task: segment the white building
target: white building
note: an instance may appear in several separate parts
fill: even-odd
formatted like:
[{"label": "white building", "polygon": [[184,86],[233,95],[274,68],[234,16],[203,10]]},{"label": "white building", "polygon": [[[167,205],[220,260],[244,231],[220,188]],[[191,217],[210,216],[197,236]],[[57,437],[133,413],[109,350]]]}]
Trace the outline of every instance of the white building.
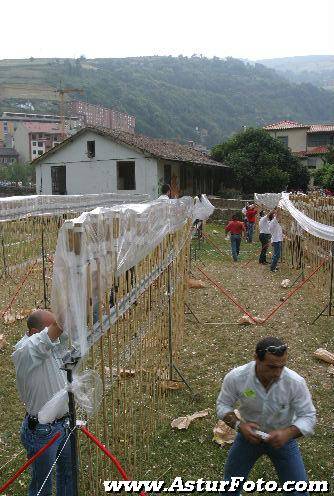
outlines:
[{"label": "white building", "polygon": [[174,196],[202,193],[212,194],[218,191],[223,180],[223,173],[229,170],[227,166],[213,160],[207,155],[191,147],[171,141],[151,138],[122,131],[90,127],[86,127],[67,139],[33,161],[36,166],[36,193],[41,194],[72,194],[123,192],[148,194],[152,199],[157,197],[160,184],[167,183],[171,185]]}]

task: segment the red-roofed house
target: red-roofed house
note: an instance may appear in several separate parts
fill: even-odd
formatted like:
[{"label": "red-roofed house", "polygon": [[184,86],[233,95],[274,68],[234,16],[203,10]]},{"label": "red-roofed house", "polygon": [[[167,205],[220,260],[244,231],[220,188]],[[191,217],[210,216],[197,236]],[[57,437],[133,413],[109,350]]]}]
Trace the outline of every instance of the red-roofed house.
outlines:
[{"label": "red-roofed house", "polygon": [[299,157],[309,169],[316,169],[322,166],[324,161],[323,158],[327,152],[329,146],[334,146],[334,124],[310,124],[306,125],[293,121],[286,120],[267,125],[263,128],[273,137],[279,140],[291,149],[292,153]]},{"label": "red-roofed house", "polygon": [[190,146],[168,140],[153,138],[138,134],[117,130],[93,127],[86,127],[33,161],[36,174],[36,192],[40,194],[77,194],[115,192],[147,194],[152,200],[159,196],[159,188],[164,183],[170,183],[173,195],[178,196],[201,193],[215,194],[219,191],[229,169],[226,165],[216,161],[206,154]]},{"label": "red-roofed house", "polygon": [[58,144],[62,141],[61,137],[62,133],[59,123],[45,122],[19,122],[14,132],[14,140],[15,148],[19,154],[20,158],[20,161],[24,163],[29,162],[48,151],[57,144]]}]

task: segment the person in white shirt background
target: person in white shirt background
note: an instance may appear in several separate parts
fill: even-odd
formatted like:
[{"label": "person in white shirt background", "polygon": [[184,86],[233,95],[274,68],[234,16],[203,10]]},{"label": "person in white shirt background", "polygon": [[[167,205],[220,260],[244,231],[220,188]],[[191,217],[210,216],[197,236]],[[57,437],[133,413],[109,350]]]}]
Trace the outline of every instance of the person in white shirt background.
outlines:
[{"label": "person in white shirt background", "polygon": [[48,496],[52,494],[52,475],[48,477],[47,482],[40,492],[41,487],[58,455],[60,455],[56,465],[56,476],[57,496],[70,496],[74,495],[71,462],[71,442],[68,442],[63,450],[64,443],[69,433],[68,400],[64,400],[63,404],[59,408],[59,416],[53,423],[41,424],[38,419],[38,413],[47,402],[59,391],[67,385],[66,373],[60,369],[62,362],[57,353],[60,345],[63,332],[56,322],[53,314],[46,310],[36,310],[28,317],[27,322],[28,329],[25,335],[15,346],[15,350],[12,356],[16,371],[16,378],[19,395],[26,408],[26,414],[21,427],[21,440],[27,451],[28,459],[32,456],[60,431],[61,436],[32,464],[31,472],[32,476],[27,496]]},{"label": "person in white shirt background", "polygon": [[[217,400],[217,413],[219,418],[237,431],[237,435],[228,455],[224,472],[224,481],[231,481],[233,477],[243,477],[245,482],[253,466],[262,455],[267,455],[273,463],[281,484],[287,481],[307,481],[307,476],[296,438],[313,434],[316,421],[316,413],[308,388],[304,379],[294,371],[286,367],[287,359],[287,345],[280,339],[276,337],[266,337],[257,343],[255,353],[255,360],[234,369],[225,376],[220,393]],[[222,492],[221,495],[240,495],[240,490]],[[240,422],[234,412],[237,402],[242,420]],[[291,491],[291,495],[305,495],[308,493]]]},{"label": "person in white shirt background", "polygon": [[259,214],[260,218],[259,223],[259,239],[261,243],[262,247],[262,249],[259,258],[259,263],[262,264],[267,264],[270,262],[267,262],[266,257],[267,251],[270,244],[271,236],[269,229],[269,220],[267,215],[266,215],[264,210],[262,210]]},{"label": "person in white shirt background", "polygon": [[283,231],[281,226],[278,220],[278,213],[275,209],[268,214],[269,224],[269,229],[271,236],[271,241],[273,248],[273,254],[270,269],[273,272],[278,271],[277,266],[279,259],[281,255],[282,247],[283,235]]},{"label": "person in white shirt background", "polygon": [[163,184],[161,187],[161,194],[158,198],[158,200],[169,200],[171,197],[171,188],[169,184]]}]

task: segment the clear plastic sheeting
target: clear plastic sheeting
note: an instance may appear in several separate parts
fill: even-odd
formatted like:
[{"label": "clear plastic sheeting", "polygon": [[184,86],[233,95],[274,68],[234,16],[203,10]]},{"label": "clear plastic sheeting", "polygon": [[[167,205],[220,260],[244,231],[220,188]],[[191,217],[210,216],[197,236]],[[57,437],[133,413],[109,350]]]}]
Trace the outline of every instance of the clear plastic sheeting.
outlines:
[{"label": "clear plastic sheeting", "polygon": [[102,381],[98,374],[93,370],[86,370],[79,375],[74,375],[73,382],[56,393],[41,409],[38,414],[38,419],[41,424],[51,423],[56,419],[62,416],[64,411],[64,403],[68,403],[68,393],[70,390],[74,394],[77,405],[84,410],[87,417],[93,416],[98,410],[102,400],[103,388]]},{"label": "clear plastic sheeting", "polygon": [[0,221],[13,220],[33,216],[58,214],[71,212],[83,212],[101,206],[107,207],[117,204],[137,203],[149,201],[149,196],[146,194],[131,194],[107,193],[105,194],[69,195],[40,195],[16,196],[0,198]]},{"label": "clear plastic sheeting", "polygon": [[329,225],[320,223],[308,216],[300,210],[296,208],[290,198],[290,194],[284,192],[280,193],[254,194],[256,204],[264,205],[271,209],[277,207],[277,206],[289,212],[297,224],[292,224],[292,230],[299,232],[300,235],[300,229],[301,229],[316,237],[329,241],[334,241],[334,227]]},{"label": "clear plastic sheeting", "polygon": [[255,193],[254,196],[255,203],[259,205],[263,205],[269,209],[271,210],[277,207],[282,197],[282,193],[267,193],[261,194]]},{"label": "clear plastic sheeting", "polygon": [[311,218],[295,207],[289,197],[289,193],[282,193],[282,197],[278,206],[288,211],[290,214],[296,221],[300,227],[312,235],[325,240],[334,242],[334,227],[332,226],[320,223],[315,220]]},{"label": "clear plastic sheeting", "polygon": [[[106,208],[99,208],[64,223],[59,233],[54,263],[51,305],[57,321],[69,335],[74,352],[81,357],[85,355],[90,346],[135,302],[138,295],[145,291],[173,260],[182,248],[189,235],[194,205],[192,197],[184,197],[178,200],[156,201],[144,204],[131,204]],[[189,230],[183,230],[185,236],[179,236],[177,242],[170,251],[163,251],[161,261],[150,274],[144,274],[135,281],[135,288],[115,308],[113,292],[119,276],[129,270],[129,277],[133,277],[134,267],[147,256],[169,235],[181,229],[189,223]],[[99,328],[98,317],[103,305],[101,297],[110,291],[110,307],[105,318],[105,325]],[[90,306],[96,333],[89,332],[89,306]]]},{"label": "clear plastic sheeting", "polygon": [[204,193],[203,195],[202,193],[201,197],[196,196],[195,199],[194,209],[193,216],[193,221],[197,220],[207,220],[213,213],[215,208]]}]

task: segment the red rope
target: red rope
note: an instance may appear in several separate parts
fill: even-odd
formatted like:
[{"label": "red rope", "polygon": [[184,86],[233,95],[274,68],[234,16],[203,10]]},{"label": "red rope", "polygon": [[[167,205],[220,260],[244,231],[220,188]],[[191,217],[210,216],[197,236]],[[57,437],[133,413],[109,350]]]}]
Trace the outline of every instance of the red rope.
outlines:
[{"label": "red rope", "polygon": [[62,435],[59,431],[50,441],[39,450],[29,459],[27,461],[6,483],[0,488],[0,494],[4,492],[25,470],[40,456]]},{"label": "red rope", "polygon": [[307,282],[313,277],[316,273],[328,260],[328,258],[326,258],[314,271],[288,294],[284,301],[280,303],[275,307],[272,310],[264,320],[263,324],[273,316],[278,310],[280,308]]},{"label": "red rope", "polygon": [[265,318],[262,323],[256,321],[252,315],[248,312],[231,296],[227,292],[223,287],[215,281],[209,276],[200,267],[196,267],[207,279],[235,305],[241,310],[248,316],[250,317],[252,321],[258,324],[264,324],[285,304],[298,290],[302,288],[304,284],[309,281],[328,260],[328,256],[326,259],[322,261],[320,265],[306,278],[288,294],[285,300],[281,302],[275,307],[272,310]]},{"label": "red rope", "polygon": [[230,295],[228,293],[223,286],[222,286],[215,281],[204,271],[200,268],[197,265],[197,270],[199,270],[216,288],[222,293],[236,306],[245,314],[250,317],[252,321],[256,323],[256,321],[252,315],[240,304]]},{"label": "red rope", "polygon": [[27,272],[21,281],[16,287],[17,288],[13,297],[10,302],[5,309],[1,311],[1,316],[2,318],[11,307],[15,300],[18,294],[19,293],[28,277],[35,266],[37,264],[38,260],[36,260]]},{"label": "red rope", "polygon": [[[107,457],[109,457],[115,466],[120,475],[124,478],[122,479],[128,481],[130,480],[121,465],[118,459],[111,453],[109,451],[85,426],[81,426],[80,428],[92,442],[93,442],[105,453]],[[142,491],[139,495],[146,496],[146,493]]]},{"label": "red rope", "polygon": [[224,256],[226,255],[212,240],[209,236],[203,233],[203,236],[209,243],[210,244],[222,255]]}]

